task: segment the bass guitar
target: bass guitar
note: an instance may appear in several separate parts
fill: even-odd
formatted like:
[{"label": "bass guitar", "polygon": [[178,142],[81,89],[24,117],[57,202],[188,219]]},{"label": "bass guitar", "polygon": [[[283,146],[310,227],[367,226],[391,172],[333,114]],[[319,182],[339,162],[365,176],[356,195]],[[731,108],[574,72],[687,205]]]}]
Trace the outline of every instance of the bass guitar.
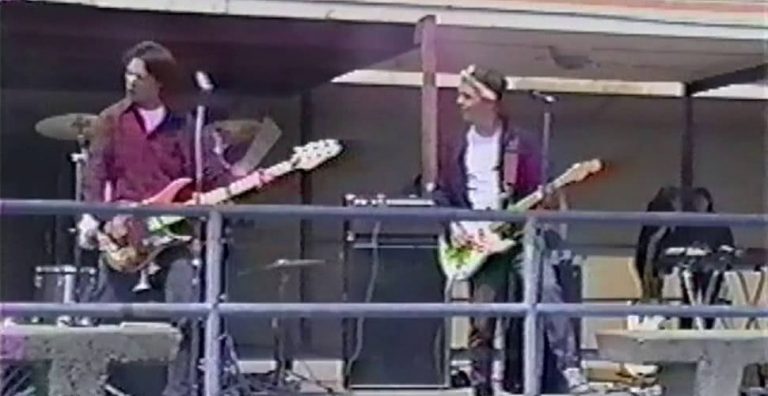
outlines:
[{"label": "bass guitar", "polygon": [[[163,216],[144,218],[136,218],[132,216],[118,215],[106,222],[97,230],[95,235],[98,246],[107,265],[120,272],[139,272],[150,264],[158,254],[170,246],[191,240],[190,236],[181,234],[173,228],[186,218],[179,216]],[[212,205],[227,201],[234,197],[262,186],[262,173],[274,179],[297,170],[310,170],[335,157],[341,153],[342,145],[336,140],[329,139],[314,142],[294,148],[294,152],[290,159],[276,164],[264,170],[252,173],[226,186],[203,193],[194,199],[178,202],[179,194],[193,183],[193,179],[189,178],[176,179],[155,195],[137,204],[145,205],[178,203],[184,205]]]}]

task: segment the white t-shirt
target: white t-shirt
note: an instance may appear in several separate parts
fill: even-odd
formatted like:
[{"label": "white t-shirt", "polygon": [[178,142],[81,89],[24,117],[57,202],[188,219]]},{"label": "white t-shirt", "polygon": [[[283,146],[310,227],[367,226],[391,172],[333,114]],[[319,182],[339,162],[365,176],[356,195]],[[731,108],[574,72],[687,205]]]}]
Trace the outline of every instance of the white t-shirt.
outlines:
[{"label": "white t-shirt", "polygon": [[149,110],[138,108],[138,111],[142,118],[144,122],[146,132],[149,133],[153,132],[160,124],[163,120],[166,115],[166,109],[163,105],[155,109]]},{"label": "white t-shirt", "polygon": [[501,191],[498,167],[502,132],[500,128],[490,137],[480,135],[472,125],[467,134],[467,149],[465,157],[465,163],[467,174],[467,184],[468,198],[473,209],[482,210],[490,209],[495,210],[501,209]]}]

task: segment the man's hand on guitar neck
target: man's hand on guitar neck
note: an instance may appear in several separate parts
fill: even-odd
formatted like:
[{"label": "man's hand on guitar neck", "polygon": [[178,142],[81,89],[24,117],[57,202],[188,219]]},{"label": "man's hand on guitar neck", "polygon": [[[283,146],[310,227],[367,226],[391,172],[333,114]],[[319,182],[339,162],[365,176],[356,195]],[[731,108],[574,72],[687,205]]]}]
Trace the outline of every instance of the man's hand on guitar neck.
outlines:
[{"label": "man's hand on guitar neck", "polygon": [[[236,188],[232,189],[236,184],[244,183],[249,186],[248,189],[254,188],[259,189],[277,179],[264,170],[263,169],[259,169],[246,174],[238,179],[238,180],[225,187],[221,187],[217,190],[224,190],[227,197],[227,201],[231,200],[235,196],[239,194]],[[208,192],[199,193],[193,191],[189,203],[196,203],[198,198],[203,196]],[[204,204],[207,202],[201,202]]]},{"label": "man's hand on guitar neck", "polygon": [[263,169],[258,169],[244,176],[255,181],[256,188],[260,188],[272,182],[276,178],[271,175]]},{"label": "man's hand on guitar neck", "polygon": [[258,183],[257,187],[260,187],[272,181],[274,178],[267,174],[264,169],[248,170],[244,168],[236,167],[232,167],[231,171],[234,176],[241,178],[252,178]]}]

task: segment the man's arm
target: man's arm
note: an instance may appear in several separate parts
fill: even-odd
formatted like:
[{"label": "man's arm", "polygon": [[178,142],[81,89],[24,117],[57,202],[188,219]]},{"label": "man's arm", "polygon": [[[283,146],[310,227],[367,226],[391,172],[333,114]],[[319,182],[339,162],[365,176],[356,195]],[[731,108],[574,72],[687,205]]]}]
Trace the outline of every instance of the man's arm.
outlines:
[{"label": "man's arm", "polygon": [[[87,202],[103,202],[112,200],[111,194],[107,195],[111,185],[113,163],[114,159],[114,150],[112,141],[114,121],[105,110],[97,120],[90,141],[88,157],[83,170],[83,199]],[[79,246],[85,249],[93,249],[97,248],[96,233],[100,223],[92,214],[84,213],[77,224],[77,239]]]},{"label": "man's arm", "polygon": [[83,175],[83,193],[85,202],[102,202],[106,201],[105,192],[107,185],[111,178],[112,174],[112,167],[114,154],[112,140],[113,133],[112,128],[112,121],[108,115],[103,115],[97,120],[93,135],[91,138],[89,147],[88,158],[85,164]]}]

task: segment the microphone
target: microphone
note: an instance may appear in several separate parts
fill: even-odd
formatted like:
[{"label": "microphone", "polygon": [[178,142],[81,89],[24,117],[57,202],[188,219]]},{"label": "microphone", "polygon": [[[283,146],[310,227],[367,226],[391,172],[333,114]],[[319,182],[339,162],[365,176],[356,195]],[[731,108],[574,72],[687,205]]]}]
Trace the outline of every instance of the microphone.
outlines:
[{"label": "microphone", "polygon": [[528,92],[529,94],[532,98],[540,100],[548,104],[551,104],[556,102],[556,98],[554,96],[542,93],[542,92],[536,90],[532,90]]},{"label": "microphone", "polygon": [[212,82],[210,78],[207,73],[197,70],[194,75],[196,83],[199,88],[206,93],[212,91],[214,87]]}]

